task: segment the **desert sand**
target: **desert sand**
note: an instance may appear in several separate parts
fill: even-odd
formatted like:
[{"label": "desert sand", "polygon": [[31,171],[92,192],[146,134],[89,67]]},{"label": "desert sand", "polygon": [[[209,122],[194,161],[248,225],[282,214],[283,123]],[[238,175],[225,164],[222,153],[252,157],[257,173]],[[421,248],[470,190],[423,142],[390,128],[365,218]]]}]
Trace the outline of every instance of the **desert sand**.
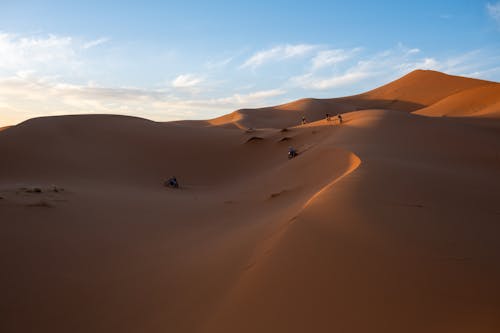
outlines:
[{"label": "desert sand", "polygon": [[[0,130],[0,289],[0,332],[405,332],[500,332],[500,84],[420,69],[386,85],[360,95],[329,99],[305,99],[274,107],[239,110],[220,118],[204,121],[155,122],[139,118],[110,115],[86,115],[37,118]],[[180,182],[180,189],[165,188],[162,182],[174,174]],[[325,113],[342,113],[344,122],[325,121]],[[289,161],[286,147],[294,146],[300,155]],[[309,123],[299,125],[303,115]]]}]

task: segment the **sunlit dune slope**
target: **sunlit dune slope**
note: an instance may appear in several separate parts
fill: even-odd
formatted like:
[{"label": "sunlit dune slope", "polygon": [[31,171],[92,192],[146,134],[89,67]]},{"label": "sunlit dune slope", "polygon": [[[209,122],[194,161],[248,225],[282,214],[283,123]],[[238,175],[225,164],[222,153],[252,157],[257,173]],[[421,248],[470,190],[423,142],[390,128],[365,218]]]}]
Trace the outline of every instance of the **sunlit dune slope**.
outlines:
[{"label": "sunlit dune slope", "polygon": [[495,281],[500,277],[500,269],[496,261],[500,256],[500,248],[496,234],[500,231],[496,201],[500,198],[499,134],[464,124],[445,122],[404,113],[378,110],[369,110],[345,114],[348,123],[334,134],[334,142],[355,152],[361,159],[361,166],[323,191],[310,205],[289,221],[272,242],[262,243],[265,249],[241,275],[206,327],[211,332],[254,332],[258,331],[275,332],[333,331],[352,332],[466,332],[470,331],[491,332],[500,327],[498,298],[500,290]]},{"label": "sunlit dune slope", "polygon": [[428,107],[415,111],[415,114],[430,116],[467,117],[483,117],[488,118],[492,117],[496,118],[500,117],[500,84],[496,83],[493,83],[469,89],[451,95],[435,103]]},{"label": "sunlit dune slope", "polygon": [[[413,103],[415,107],[422,107],[431,105],[446,97],[464,90],[489,84],[492,82],[487,81],[457,76],[449,75],[439,72],[428,70],[416,70],[393,82],[365,93],[357,96],[363,99],[372,100],[398,101],[402,102]],[[405,111],[414,111],[411,106]]]}]

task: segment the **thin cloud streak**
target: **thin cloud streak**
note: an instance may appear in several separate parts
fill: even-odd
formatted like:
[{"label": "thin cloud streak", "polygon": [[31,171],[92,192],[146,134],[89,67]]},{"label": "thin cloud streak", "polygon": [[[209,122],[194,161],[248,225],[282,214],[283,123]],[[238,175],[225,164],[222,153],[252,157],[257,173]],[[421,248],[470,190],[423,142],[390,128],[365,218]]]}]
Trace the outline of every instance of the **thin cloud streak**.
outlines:
[{"label": "thin cloud streak", "polygon": [[311,53],[313,51],[319,47],[318,45],[306,44],[296,44],[294,45],[288,44],[274,47],[266,50],[260,51],[254,54],[243,63],[239,68],[249,68],[254,69],[263,65],[267,63],[277,61],[281,61],[292,58],[301,57]]},{"label": "thin cloud streak", "polygon": [[204,81],[204,77],[198,76],[194,74],[183,74],[178,76],[172,81],[172,86],[176,88],[190,88],[194,87],[198,85]]},{"label": "thin cloud streak", "polygon": [[498,23],[496,24],[500,24],[500,2],[496,2],[498,3],[487,3],[486,6],[487,11],[491,18],[495,20]]},{"label": "thin cloud streak", "polygon": [[106,43],[109,42],[110,39],[108,38],[101,38],[94,40],[84,43],[82,47],[84,49],[89,49]]},{"label": "thin cloud streak", "polygon": [[331,49],[327,50],[319,51],[316,55],[312,60],[312,66],[313,70],[316,70],[335,65],[350,59],[357,53],[362,50],[360,48],[356,48],[351,50],[337,49]]}]

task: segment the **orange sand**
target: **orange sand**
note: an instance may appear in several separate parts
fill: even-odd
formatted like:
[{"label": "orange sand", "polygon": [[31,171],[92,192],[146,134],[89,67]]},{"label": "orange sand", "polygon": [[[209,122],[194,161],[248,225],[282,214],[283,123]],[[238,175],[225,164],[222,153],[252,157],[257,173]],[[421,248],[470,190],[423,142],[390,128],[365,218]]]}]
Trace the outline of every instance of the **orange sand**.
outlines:
[{"label": "orange sand", "polygon": [[[95,115],[36,118],[0,131],[0,258],[1,268],[0,332],[499,332],[500,326],[500,118],[498,84],[428,71],[416,71],[390,84],[361,95],[326,100],[306,99],[275,107],[252,110],[246,109],[213,120],[159,123],[133,117]],[[163,188],[162,181],[175,174],[181,185],[179,190]],[[323,120],[326,113],[343,112],[344,123]],[[288,161],[286,151],[291,144],[300,154]],[[310,123],[297,126],[304,114]]]}]

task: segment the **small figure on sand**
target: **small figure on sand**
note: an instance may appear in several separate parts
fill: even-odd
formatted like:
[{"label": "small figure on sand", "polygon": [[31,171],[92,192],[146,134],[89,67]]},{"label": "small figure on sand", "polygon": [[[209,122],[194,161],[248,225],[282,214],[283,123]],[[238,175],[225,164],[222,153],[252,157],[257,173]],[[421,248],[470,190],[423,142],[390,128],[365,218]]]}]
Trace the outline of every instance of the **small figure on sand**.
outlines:
[{"label": "small figure on sand", "polygon": [[165,186],[167,186],[173,188],[178,188],[179,186],[178,182],[175,176],[172,177],[165,182]]},{"label": "small figure on sand", "polygon": [[305,116],[302,116],[302,119],[301,124],[303,125],[307,123]]},{"label": "small figure on sand", "polygon": [[339,112],[339,114],[337,114],[337,117],[339,121],[339,124],[342,124],[343,120],[342,121],[342,116]]},{"label": "small figure on sand", "polygon": [[291,159],[297,156],[297,153],[295,149],[291,146],[289,146],[288,149],[288,158]]},{"label": "small figure on sand", "polygon": [[331,121],[331,115],[328,113],[326,113],[326,121]]}]

